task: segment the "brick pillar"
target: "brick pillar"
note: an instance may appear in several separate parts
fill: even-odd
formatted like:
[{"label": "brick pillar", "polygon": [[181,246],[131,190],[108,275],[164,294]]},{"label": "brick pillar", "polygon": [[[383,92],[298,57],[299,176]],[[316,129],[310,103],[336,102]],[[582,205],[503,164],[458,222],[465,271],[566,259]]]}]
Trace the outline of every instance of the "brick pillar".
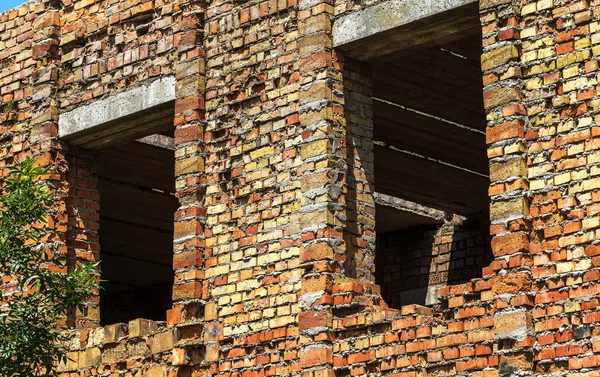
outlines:
[{"label": "brick pillar", "polygon": [[484,101],[488,123],[487,133],[488,155],[490,162],[490,182],[492,250],[495,258],[490,267],[483,270],[486,277],[494,276],[491,283],[496,313],[494,319],[494,332],[497,345],[494,354],[499,357],[499,375],[507,376],[517,371],[523,375],[533,375],[533,347],[534,342],[531,311],[533,304],[531,289],[531,268],[532,258],[529,253],[531,224],[529,213],[526,143],[526,133],[530,123],[523,102],[522,86],[523,82],[520,62],[522,46],[520,35],[521,31],[521,7],[515,2],[503,0],[480,1],[484,52],[482,58]]},{"label": "brick pillar", "polygon": [[531,196],[531,212],[535,233],[530,246],[534,259],[535,296],[534,325],[538,345],[535,356],[536,370],[539,374],[549,374],[567,370],[571,374],[597,370],[600,365],[598,345],[593,342],[599,332],[593,330],[599,321],[597,296],[600,264],[598,243],[600,222],[596,216],[599,200],[598,160],[600,145],[600,132],[598,110],[598,57],[600,53],[597,36],[600,2],[593,0],[568,0],[549,2],[527,1],[522,7],[523,22],[527,27],[523,32],[523,73],[528,111],[533,121],[526,133],[530,142],[528,160]]},{"label": "brick pillar", "polygon": [[[205,306],[208,295],[204,279],[204,259],[205,241],[204,228],[206,212],[205,207],[204,154],[204,124],[205,52],[202,45],[203,40],[204,2],[190,1],[179,5],[181,10],[177,15],[176,33],[174,38],[178,56],[178,60],[175,72],[177,80],[175,110],[175,157],[176,194],[180,202],[180,206],[175,215],[174,246],[173,266],[175,273],[175,280],[173,288],[173,307],[168,313],[168,325],[179,327],[179,336],[173,352],[173,365],[177,367],[172,371],[176,375],[186,376],[192,368],[204,362],[205,344],[197,341],[202,333]],[[214,342],[209,342],[208,348],[215,348]],[[194,345],[189,345],[191,339],[195,340]]]},{"label": "brick pillar", "polygon": [[299,1],[299,46],[301,82],[299,112],[302,135],[301,153],[304,173],[301,178],[302,203],[300,222],[303,243],[299,259],[304,270],[299,301],[301,312],[299,316],[300,342],[299,360],[303,376],[329,377],[334,376],[332,350],[332,288],[336,277],[343,273],[345,254],[344,228],[346,221],[345,197],[346,193],[346,133],[341,102],[341,75],[332,50],[331,19],[334,7],[327,1],[303,1]]},{"label": "brick pillar", "polygon": [[[45,2],[43,7],[38,7],[39,13],[33,19],[32,60],[36,62],[32,79],[31,107],[35,109],[31,121],[30,150],[39,165],[50,167],[51,174],[47,177],[55,193],[56,202],[48,226],[50,233],[47,238],[47,247],[57,253],[66,254],[68,258],[67,266],[71,266],[79,260],[94,262],[99,258],[98,230],[99,226],[99,199],[97,190],[94,163],[85,156],[76,153],[67,157],[68,145],[58,139],[58,103],[55,97],[58,85],[60,61],[59,45],[60,35],[60,12],[58,2]],[[67,324],[79,328],[87,328],[99,325],[99,292],[95,292],[88,300],[83,311],[73,311],[67,314]]]}]

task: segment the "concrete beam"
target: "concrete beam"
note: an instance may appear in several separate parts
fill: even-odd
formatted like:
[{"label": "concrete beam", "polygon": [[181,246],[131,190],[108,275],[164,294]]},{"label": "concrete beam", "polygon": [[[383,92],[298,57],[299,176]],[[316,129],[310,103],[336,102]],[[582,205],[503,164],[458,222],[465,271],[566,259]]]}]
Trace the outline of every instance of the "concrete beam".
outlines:
[{"label": "concrete beam", "polygon": [[151,135],[135,140],[142,143],[160,148],[166,149],[174,151],[175,149],[175,143],[174,138],[163,135],[155,134]]},{"label": "concrete beam", "polygon": [[[171,128],[175,110],[170,111],[174,105],[176,80],[174,76],[167,76],[151,82],[93,102],[59,115],[59,137],[72,142],[74,144],[90,147],[107,143],[98,143],[98,139],[112,135],[110,139],[114,141],[119,139],[118,133],[127,133],[131,135],[127,139],[134,139],[156,133],[156,128],[164,128],[170,112]],[[140,128],[147,128],[145,132]]]},{"label": "concrete beam", "polygon": [[440,210],[436,209],[417,203],[380,193],[376,192],[374,195],[375,204],[393,208],[399,211],[405,212],[409,212],[416,215],[434,220],[441,223],[462,223],[465,219],[464,217]]},{"label": "concrete beam", "polygon": [[333,30],[333,46],[348,52],[346,55],[362,61],[366,61],[416,45],[431,42],[437,42],[450,34],[463,32],[467,29],[479,28],[478,0],[388,0],[361,10],[343,15],[334,21]]}]

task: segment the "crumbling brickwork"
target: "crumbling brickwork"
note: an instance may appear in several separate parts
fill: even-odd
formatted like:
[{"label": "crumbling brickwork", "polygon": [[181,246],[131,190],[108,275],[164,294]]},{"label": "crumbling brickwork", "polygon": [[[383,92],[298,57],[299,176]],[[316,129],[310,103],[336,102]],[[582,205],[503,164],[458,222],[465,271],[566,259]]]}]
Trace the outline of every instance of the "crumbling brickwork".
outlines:
[{"label": "crumbling brickwork", "polygon": [[[160,106],[173,114],[161,136],[171,138],[174,157],[175,196],[180,204],[173,217],[173,305],[162,322],[134,318],[128,323],[99,327],[103,301],[95,294],[83,312],[69,313],[66,320],[76,327],[68,344],[71,360],[56,367],[61,376],[92,375],[264,377],[271,376],[336,377],[365,375],[398,376],[597,376],[600,368],[599,282],[600,278],[598,146],[598,73],[600,2],[596,0],[533,1],[481,0],[479,4],[483,46],[481,64],[489,168],[489,218],[465,230],[445,225],[414,244],[429,243],[430,257],[406,241],[422,233],[411,230],[408,238],[377,234],[376,207],[377,177],[373,79],[370,63],[344,56],[344,49],[334,48],[332,25],[340,17],[386,1],[367,2],[287,0],[212,2],[190,0],[40,0],[0,14],[0,172],[27,154],[53,169],[48,177],[57,196],[44,245],[75,259],[102,260],[102,237],[98,237],[102,198],[98,190],[97,152],[73,145],[59,134],[59,122],[69,113],[152,83],[157,78],[175,78],[173,99]],[[403,305],[394,287],[407,288],[395,276],[397,270],[440,288],[432,305]],[[8,277],[2,277],[4,294],[15,288]],[[110,147],[110,137],[91,148]],[[115,127],[123,118],[96,127]],[[139,120],[151,124],[152,112]]]},{"label": "crumbling brickwork", "polygon": [[384,301],[391,307],[400,309],[402,305],[414,304],[427,305],[436,305],[440,289],[446,285],[460,284],[481,276],[482,269],[490,263],[493,258],[490,247],[488,213],[484,213],[471,219],[462,219],[456,222],[448,222],[443,224],[423,225],[397,231],[377,234],[376,263],[376,282],[380,285]]}]

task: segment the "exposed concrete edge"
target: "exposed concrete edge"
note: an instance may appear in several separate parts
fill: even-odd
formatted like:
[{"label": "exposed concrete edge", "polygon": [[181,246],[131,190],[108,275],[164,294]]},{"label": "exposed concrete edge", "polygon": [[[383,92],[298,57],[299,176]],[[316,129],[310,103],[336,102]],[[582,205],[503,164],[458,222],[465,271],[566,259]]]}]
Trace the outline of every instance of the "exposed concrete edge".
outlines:
[{"label": "exposed concrete edge", "polygon": [[168,136],[157,134],[153,134],[155,135],[150,135],[140,139],[135,140],[142,143],[160,148],[171,150],[175,151],[175,143],[174,138]]},{"label": "exposed concrete edge", "polygon": [[362,10],[344,15],[334,21],[333,30],[333,43],[334,47],[339,47],[384,31],[389,30],[404,25],[456,8],[469,4],[477,2],[479,0],[389,0],[366,8]]},{"label": "exposed concrete edge", "polygon": [[417,203],[395,197],[376,192],[374,194],[374,199],[376,204],[381,205],[399,210],[399,211],[410,212],[420,216],[430,218],[440,222],[460,224],[466,219],[462,216],[436,209]]},{"label": "exposed concrete edge", "polygon": [[155,106],[163,104],[175,100],[175,93],[176,81],[175,76],[165,76],[148,84],[136,87],[106,98],[92,102],[91,104],[82,106],[66,113],[60,114],[59,121],[59,137],[64,138],[116,120],[133,114]]}]

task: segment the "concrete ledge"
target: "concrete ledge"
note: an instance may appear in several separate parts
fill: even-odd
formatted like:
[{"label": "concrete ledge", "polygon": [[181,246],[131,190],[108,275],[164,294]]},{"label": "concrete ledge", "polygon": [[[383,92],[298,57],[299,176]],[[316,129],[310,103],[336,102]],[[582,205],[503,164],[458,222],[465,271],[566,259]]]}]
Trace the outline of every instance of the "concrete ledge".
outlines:
[{"label": "concrete ledge", "polygon": [[147,136],[137,140],[136,141],[149,145],[154,146],[159,148],[168,149],[174,151],[175,149],[175,143],[174,138],[163,135],[155,134],[153,135]]},{"label": "concrete ledge", "polygon": [[93,128],[108,124],[114,121],[175,100],[175,92],[176,80],[174,76],[167,76],[156,80],[146,85],[140,86],[106,98],[92,102],[91,104],[79,107],[71,111],[61,114],[59,118],[59,137],[68,139],[77,134],[84,132],[89,131]]},{"label": "concrete ledge", "polygon": [[334,47],[338,47],[360,39],[428,17],[465,5],[477,2],[477,0],[389,0],[382,3],[369,7],[357,12],[347,14],[336,20],[333,27],[333,41]]},{"label": "concrete ledge", "polygon": [[478,4],[478,0],[388,0],[383,2],[355,12],[344,15],[335,20],[333,27],[333,46],[344,51],[344,55],[361,61],[371,61],[389,56],[400,51],[421,45],[433,45],[451,41],[473,33],[481,33]]},{"label": "concrete ledge", "polygon": [[377,192],[374,192],[374,199],[376,204],[390,207],[403,212],[409,212],[419,216],[429,218],[440,222],[451,222],[456,221],[459,223],[465,220],[465,218],[461,216],[453,214],[440,210],[428,207],[424,205]]}]

